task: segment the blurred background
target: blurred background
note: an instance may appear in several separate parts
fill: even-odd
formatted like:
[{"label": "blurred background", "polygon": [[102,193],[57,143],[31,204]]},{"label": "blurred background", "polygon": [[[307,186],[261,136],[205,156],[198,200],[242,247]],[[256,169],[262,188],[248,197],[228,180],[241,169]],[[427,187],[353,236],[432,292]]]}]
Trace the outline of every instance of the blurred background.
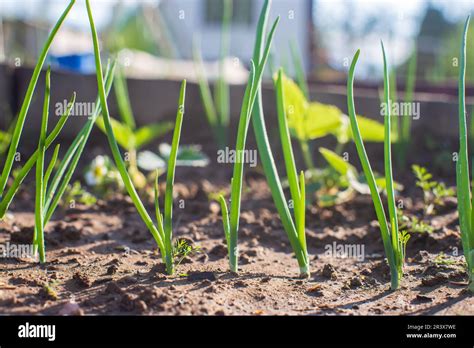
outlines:
[{"label": "blurred background", "polygon": [[[356,104],[361,115],[376,119],[380,116],[380,93],[382,86],[382,59],[380,40],[384,41],[395,88],[391,87],[402,98],[406,98],[411,85],[415,101],[420,103],[422,117],[413,124],[413,130],[443,136],[457,136],[457,125],[452,118],[457,115],[457,93],[458,60],[461,32],[465,19],[474,7],[474,0],[273,0],[270,18],[281,17],[272,48],[262,90],[269,125],[276,125],[274,92],[270,77],[281,65],[297,82],[307,81],[306,93],[309,100],[337,106],[343,113],[347,113],[346,81],[349,64],[357,48],[361,49],[356,78]],[[223,120],[229,119],[235,123],[240,113],[240,106],[252,56],[258,17],[264,0],[95,0],[91,4],[99,33],[102,58],[118,58],[120,72],[126,76],[130,102],[138,124],[143,125],[158,120],[173,120],[176,110],[176,97],[181,79],[188,79],[187,99],[191,136],[197,136],[193,130],[202,125],[208,112],[205,106],[202,84],[207,85],[217,96],[220,83],[224,81],[229,93],[225,108],[217,111]],[[6,129],[19,109],[39,53],[52,27],[70,0],[0,0],[0,126]],[[65,102],[75,90],[78,102],[93,102],[97,94],[93,50],[85,2],[77,0],[53,42],[46,62],[53,67],[52,100]],[[474,47],[471,27],[467,48],[467,101],[470,115],[474,110]],[[32,132],[40,125],[42,87],[40,83],[34,96],[28,121]],[[66,137],[73,137],[86,120],[78,118],[61,133]],[[112,115],[118,116],[118,104],[112,91],[110,105]],[[194,142],[207,141],[209,133]]]},{"label": "blurred background", "polygon": [[[271,76],[281,65],[293,79],[306,100],[319,105],[316,122],[309,118],[309,109],[302,112],[310,125],[324,125],[330,110],[336,110],[340,118],[346,120],[347,108],[346,84],[349,65],[356,50],[361,49],[355,81],[355,102],[358,114],[382,123],[381,100],[383,64],[380,41],[384,42],[390,66],[390,98],[413,105],[418,111],[412,122],[398,122],[409,138],[413,134],[416,157],[412,163],[427,163],[448,176],[455,172],[445,163],[451,163],[452,153],[457,150],[458,122],[458,87],[460,37],[464,21],[474,8],[474,0],[273,0],[269,20],[281,17],[272,46],[262,90],[265,118],[272,147],[279,146],[279,139],[275,92]],[[233,143],[253,51],[257,22],[264,0],[93,0],[91,5],[99,36],[102,59],[117,58],[118,64],[114,86],[111,91],[108,105],[113,118],[120,120],[124,108],[131,112],[138,127],[174,121],[181,80],[187,78],[186,103],[187,124],[183,129],[183,143],[202,145],[205,153],[212,157],[214,150]],[[51,29],[69,3],[69,0],[0,0],[0,157],[9,144],[9,135],[29,84],[36,61]],[[93,48],[85,1],[77,0],[53,41],[46,63],[52,66],[50,113],[56,105],[65,105],[73,92],[77,93],[76,105],[94,105],[97,93]],[[466,89],[471,145],[474,143],[474,27],[468,33]],[[23,143],[30,141],[35,147],[41,121],[44,85],[40,82],[36,88],[28,114]],[[87,121],[87,117],[74,117],[62,131],[60,137],[64,140],[72,140]],[[303,140],[325,146],[340,145],[332,135],[324,133]],[[90,141],[107,147],[105,138],[95,127]],[[169,132],[159,141],[170,142]],[[251,136],[247,146],[255,148],[254,140]],[[50,128],[59,118],[49,118]],[[382,159],[382,152],[374,153]],[[91,144],[91,153],[97,149]],[[384,149],[376,145],[375,151]]]},{"label": "blurred background", "polygon": [[[298,47],[309,81],[341,81],[345,79],[347,62],[358,47],[363,51],[359,67],[359,79],[380,80],[382,63],[379,44],[381,38],[386,44],[392,64],[397,65],[397,78],[403,81],[407,63],[416,50],[418,54],[417,80],[437,84],[449,83],[456,78],[457,71],[451,67],[457,54],[461,25],[474,5],[474,0],[416,0],[410,1],[388,0],[275,0],[272,7],[272,16],[282,16],[273,51],[274,63],[286,67],[289,72],[293,71],[289,46],[291,42]],[[169,77],[194,74],[182,66],[170,64],[168,60],[193,60],[193,42],[197,42],[205,61],[214,61],[219,59],[223,2],[219,0],[100,0],[92,3],[103,46],[109,54],[121,54],[130,66],[130,72],[145,78]],[[33,64],[49,30],[67,5],[68,0],[1,0],[0,5],[0,61],[18,65]],[[53,44],[51,59],[57,67],[87,73],[93,72],[92,47],[85,6],[82,1],[78,1]],[[238,58],[238,63],[247,67],[252,54],[254,33],[262,0],[239,0],[234,2],[231,26],[230,56]],[[474,45],[469,45],[468,65],[474,64]],[[242,78],[236,69],[236,76],[228,77],[238,83]],[[468,73],[468,80],[472,82],[474,75]]]}]

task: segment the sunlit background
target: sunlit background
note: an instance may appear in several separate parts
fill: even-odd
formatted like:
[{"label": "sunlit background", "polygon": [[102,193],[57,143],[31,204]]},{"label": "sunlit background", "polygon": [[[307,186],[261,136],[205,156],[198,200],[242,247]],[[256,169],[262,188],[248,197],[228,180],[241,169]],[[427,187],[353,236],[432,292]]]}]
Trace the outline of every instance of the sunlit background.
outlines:
[{"label": "sunlit background", "polygon": [[[397,78],[403,79],[408,60],[416,51],[418,55],[417,80],[437,85],[456,78],[457,70],[453,69],[453,60],[458,56],[460,28],[466,17],[474,7],[474,0],[417,0],[413,1],[385,0],[273,0],[272,16],[280,15],[282,18],[273,50],[273,62],[284,67],[291,73],[294,69],[291,61],[290,44],[295,45],[304,63],[309,80],[340,81],[345,78],[348,61],[358,47],[362,52],[358,73],[360,79],[377,80],[381,78],[382,61],[379,40],[384,40],[392,63],[397,69]],[[117,54],[126,49],[129,55],[147,53],[139,59],[130,60],[142,76],[162,76],[154,69],[146,70],[145,62],[154,57],[170,60],[193,60],[193,42],[199,47],[206,62],[219,59],[222,12],[222,2],[218,0],[102,0],[93,2],[94,13],[106,54]],[[0,5],[0,60],[25,65],[33,62],[48,32],[67,4],[68,0],[1,0]],[[254,33],[262,0],[239,0],[234,2],[230,50],[230,56],[240,58],[241,66],[248,67],[252,52]],[[78,1],[66,21],[51,51],[52,59],[69,55],[91,55],[92,48],[84,1]],[[75,69],[89,74],[94,67],[85,59],[80,67],[69,66],[57,58],[55,63],[64,68]],[[468,45],[468,62],[474,65],[474,45]],[[161,73],[167,76],[172,75],[173,71]],[[472,73],[467,80],[474,80]]]}]

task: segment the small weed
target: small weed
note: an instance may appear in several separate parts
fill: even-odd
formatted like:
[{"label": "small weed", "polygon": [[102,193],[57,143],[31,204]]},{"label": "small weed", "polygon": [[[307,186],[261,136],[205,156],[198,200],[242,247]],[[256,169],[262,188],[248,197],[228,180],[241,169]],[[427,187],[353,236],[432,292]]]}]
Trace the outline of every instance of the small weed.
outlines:
[{"label": "small weed", "polygon": [[427,169],[418,165],[413,165],[412,168],[417,180],[416,185],[422,189],[423,193],[425,206],[424,210],[427,215],[431,215],[435,213],[435,206],[444,206],[444,199],[448,197],[455,197],[455,190],[452,188],[447,188],[445,183],[439,182],[432,179],[433,177],[431,173],[429,173]]},{"label": "small weed", "polygon": [[175,266],[179,266],[183,260],[187,257],[197,253],[201,253],[201,247],[199,246],[190,245],[185,239],[178,239],[175,243],[173,249],[173,256],[175,260]]}]

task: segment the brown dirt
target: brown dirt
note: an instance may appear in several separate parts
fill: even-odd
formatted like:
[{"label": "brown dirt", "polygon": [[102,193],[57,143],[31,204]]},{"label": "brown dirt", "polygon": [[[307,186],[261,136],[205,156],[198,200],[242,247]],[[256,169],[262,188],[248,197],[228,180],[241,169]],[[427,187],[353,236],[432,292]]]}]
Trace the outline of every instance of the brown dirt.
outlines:
[{"label": "brown dirt", "polygon": [[[240,259],[240,274],[229,274],[219,206],[207,198],[209,194],[227,188],[229,171],[216,172],[211,169],[179,169],[175,191],[178,200],[184,199],[184,208],[175,207],[174,237],[185,239],[201,247],[202,252],[185,259],[174,276],[164,275],[162,263],[151,235],[139,218],[130,200],[119,195],[107,201],[100,201],[93,207],[82,207],[58,212],[46,230],[47,265],[41,266],[31,260],[0,259],[0,314],[65,314],[228,315],[327,315],[474,314],[474,300],[466,290],[467,279],[462,256],[455,205],[449,203],[433,217],[425,217],[435,228],[434,233],[414,235],[408,245],[408,260],[401,288],[396,292],[389,291],[389,270],[383,258],[382,244],[370,196],[360,196],[348,203],[331,208],[308,207],[307,216],[307,236],[312,274],[309,279],[299,279],[297,264],[273,205],[269,191],[261,174],[254,171],[247,172],[239,235]],[[0,243],[31,243],[33,219],[30,194],[26,191],[18,196],[9,218],[0,223]],[[328,256],[325,247],[335,245],[355,244],[365,247],[365,260]],[[406,199],[408,213],[420,216],[421,199],[415,194]],[[448,261],[440,264],[435,258],[443,251]]]}]

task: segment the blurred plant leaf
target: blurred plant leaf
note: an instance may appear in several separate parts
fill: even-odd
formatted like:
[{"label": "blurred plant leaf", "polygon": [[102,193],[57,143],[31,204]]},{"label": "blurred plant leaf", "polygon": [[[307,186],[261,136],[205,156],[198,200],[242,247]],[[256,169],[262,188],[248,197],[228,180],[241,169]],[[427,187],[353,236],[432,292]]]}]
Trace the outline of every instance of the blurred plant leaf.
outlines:
[{"label": "blurred plant leaf", "polygon": [[323,207],[332,207],[332,206],[341,204],[349,201],[353,199],[355,194],[354,188],[350,187],[348,189],[344,190],[340,190],[333,194],[327,193],[321,194],[318,199],[318,206]]},{"label": "blurred plant leaf", "polygon": [[337,107],[330,105],[315,102],[311,102],[308,107],[302,123],[304,139],[309,140],[317,139],[336,132],[341,127],[341,118],[342,112]]},{"label": "blurred plant leaf", "polygon": [[293,117],[301,117],[305,114],[308,107],[308,102],[303,93],[296,83],[290,78],[283,74],[282,82],[285,100],[285,104],[287,109],[287,116],[289,119]]},{"label": "blurred plant leaf", "polygon": [[172,130],[174,126],[171,122],[162,122],[158,123],[147,125],[140,128],[134,133],[135,141],[135,145],[137,149],[139,149],[146,145],[153,140],[162,136]]},{"label": "blurred plant leaf", "polygon": [[[365,178],[358,172],[356,168],[343,158],[332,151],[325,148],[320,148],[319,150],[322,155],[332,168],[338,172],[342,176],[346,177],[347,181],[352,188],[356,191],[362,194],[370,194],[370,190],[367,184],[364,182]],[[377,177],[375,180],[379,191],[382,191],[386,189],[386,182],[384,177]],[[403,185],[394,181],[394,186],[395,190],[399,191],[403,190]]]},{"label": "blurred plant leaf", "polygon": [[322,137],[337,131],[341,124],[341,117],[342,113],[336,106],[315,102],[308,102],[303,92],[294,81],[286,76],[283,76],[283,87],[288,121],[288,125],[291,131],[292,135],[300,140],[311,140]]},{"label": "blurred plant leaf", "polygon": [[138,153],[137,160],[137,164],[141,169],[149,171],[153,171],[157,169],[161,169],[166,167],[166,163],[161,157],[154,153],[150,151],[143,151]]},{"label": "blurred plant leaf", "polygon": [[[209,162],[209,158],[201,151],[201,146],[197,145],[182,145],[178,147],[177,158],[177,165],[182,166],[203,167],[207,166]],[[167,162],[170,155],[171,147],[168,143],[163,143],[159,145],[159,152],[162,158]]]},{"label": "blurred plant leaf", "polygon": [[135,130],[136,126],[134,117],[130,101],[126,79],[121,68],[117,69],[116,68],[116,72],[113,85],[116,96],[120,117],[121,115],[122,120],[130,129]]},{"label": "blurred plant leaf", "polygon": [[328,149],[322,147],[318,149],[325,159],[330,165],[333,168],[339,173],[342,175],[347,175],[349,171],[355,173],[357,173],[357,169],[353,166],[347,161],[345,159],[334,152]]},{"label": "blurred plant leaf", "polygon": [[[171,146],[166,143],[159,144],[159,155],[149,151],[143,151],[138,154],[137,164],[141,168],[148,171],[165,168],[171,152]],[[206,167],[209,163],[209,158],[201,151],[201,147],[197,145],[181,145],[178,149],[176,165],[180,166],[199,167]]]},{"label": "blurred plant leaf", "polygon": [[6,152],[9,146],[11,139],[11,134],[3,131],[0,131],[0,154],[2,154]]},{"label": "blurred plant leaf", "polygon": [[[384,142],[384,125],[376,121],[363,116],[357,115],[357,117],[361,134],[363,140],[369,142]],[[339,142],[343,143],[347,143],[352,137],[352,133],[348,116],[344,114],[340,117],[344,120],[341,123],[341,127],[335,132],[336,138],[337,136]],[[392,132],[391,137],[392,142],[397,142],[397,135]]]},{"label": "blurred plant leaf", "polygon": [[[110,118],[112,128],[117,141],[120,146],[126,150],[130,150],[135,148],[135,136],[132,130],[126,125],[121,123],[115,119]],[[96,125],[106,134],[105,125],[101,115],[96,121]]]},{"label": "blurred plant leaf", "polygon": [[[386,188],[386,179],[383,177],[377,177],[376,176],[375,181],[379,190],[385,190]],[[394,184],[394,188],[396,191],[400,191],[403,190],[404,186],[403,185],[399,183],[394,181],[393,186]]]}]

